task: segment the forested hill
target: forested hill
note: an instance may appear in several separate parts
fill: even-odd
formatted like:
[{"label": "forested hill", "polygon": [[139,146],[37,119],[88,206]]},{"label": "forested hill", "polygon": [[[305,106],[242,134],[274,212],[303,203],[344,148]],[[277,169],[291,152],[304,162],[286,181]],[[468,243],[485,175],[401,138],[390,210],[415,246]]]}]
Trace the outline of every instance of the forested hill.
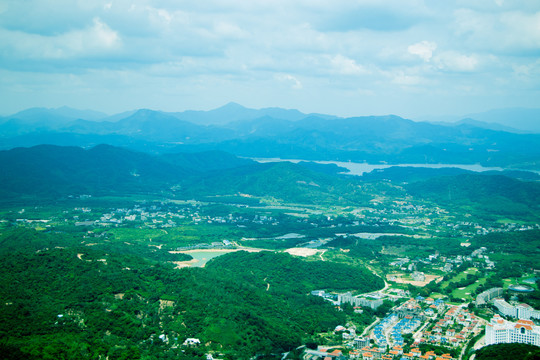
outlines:
[{"label": "forested hill", "polygon": [[504,176],[494,175],[490,176],[474,174],[463,174],[455,176],[447,176],[411,183],[404,187],[415,197],[428,199],[452,207],[467,207],[469,212],[472,204],[476,211],[499,214],[518,214],[522,216],[534,216],[540,209],[537,199],[540,199],[540,183],[536,182],[522,181]]},{"label": "forested hill", "polygon": [[54,198],[62,196],[124,194],[158,194],[175,198],[201,199],[218,195],[231,195],[246,194],[261,197],[267,196],[292,202],[313,204],[330,203],[366,203],[373,197],[360,189],[360,178],[344,179],[331,173],[336,171],[334,167],[325,165],[313,166],[286,162],[262,164],[219,151],[210,151],[198,153],[181,153],[161,155],[151,155],[106,145],[100,145],[87,150],[75,147],[62,147],[50,145],[43,145],[30,148],[18,148],[7,151],[0,151],[0,181],[3,185],[0,191],[3,199],[14,199],[18,197],[31,195],[35,197]]},{"label": "forested hill", "polygon": [[245,167],[241,167],[217,172],[186,182],[185,192],[191,196],[196,196],[202,194],[215,195],[240,194],[247,194],[262,197],[269,196],[295,203],[313,204],[366,203],[372,199],[372,195],[363,191],[358,185],[362,182],[360,178],[343,178],[318,171],[314,171],[307,167],[289,162],[279,162],[277,163],[266,163]]},{"label": "forested hill", "polygon": [[41,145],[30,148],[18,148],[7,151],[0,151],[0,181],[3,185],[0,191],[6,196],[29,195],[48,196],[129,192],[143,192],[148,193],[165,190],[187,178],[204,174],[206,172],[254,164],[251,160],[237,158],[233,155],[217,151],[194,154],[172,154],[156,156],[107,145],[100,145],[87,150],[76,147],[63,147],[51,145]]},{"label": "forested hill", "polygon": [[483,347],[477,351],[475,359],[480,360],[506,360],[510,359],[515,360],[536,360],[540,359],[540,347],[534,345],[524,344],[513,343],[509,344],[500,344]]},{"label": "forested hill", "polygon": [[324,289],[338,291],[356,290],[361,293],[377,290],[384,287],[384,281],[365,268],[353,268],[346,265],[320,261],[314,262],[308,262],[284,253],[261,252],[253,253],[242,251],[214,258],[207,264],[207,268],[224,273],[231,273],[257,286],[279,293],[285,290],[300,294],[304,294],[317,289]]},{"label": "forested hill", "polygon": [[[111,359],[204,359],[202,351],[213,350],[224,353],[227,359],[248,359],[259,353],[280,353],[298,347],[305,338],[345,323],[345,316],[322,298],[308,295],[309,290],[330,288],[369,291],[382,287],[382,281],[365,270],[343,265],[332,266],[326,262],[306,262],[287,255],[270,253],[252,254],[243,253],[226,255],[206,268],[177,269],[118,252],[111,248],[104,251],[77,244],[64,235],[57,238],[36,232],[31,238],[18,237],[19,251],[0,245],[0,295],[3,303],[0,309],[0,351],[3,359],[95,359],[106,356]],[[199,338],[206,345],[205,350],[181,349],[172,345],[189,337]],[[165,346],[163,335],[171,342]],[[40,243],[47,246],[35,251]]]}]

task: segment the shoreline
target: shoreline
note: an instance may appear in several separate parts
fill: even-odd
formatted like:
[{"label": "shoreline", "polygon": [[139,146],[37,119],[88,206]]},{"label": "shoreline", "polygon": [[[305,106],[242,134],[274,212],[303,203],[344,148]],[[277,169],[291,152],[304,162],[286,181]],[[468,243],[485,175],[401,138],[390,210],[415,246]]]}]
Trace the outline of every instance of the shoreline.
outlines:
[{"label": "shoreline", "polygon": [[174,254],[183,253],[188,254],[192,253],[205,252],[234,252],[241,251],[254,252],[267,251],[266,249],[248,248],[238,248],[236,249],[197,249],[187,250],[173,251],[169,251],[169,253]]}]

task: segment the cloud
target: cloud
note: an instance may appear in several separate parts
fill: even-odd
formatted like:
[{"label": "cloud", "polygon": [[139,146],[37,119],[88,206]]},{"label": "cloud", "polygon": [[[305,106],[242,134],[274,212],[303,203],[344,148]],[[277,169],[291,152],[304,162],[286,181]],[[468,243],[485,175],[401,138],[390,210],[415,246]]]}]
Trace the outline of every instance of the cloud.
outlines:
[{"label": "cloud", "polygon": [[277,74],[279,75],[275,75],[275,77],[278,81],[283,82],[292,83],[291,87],[294,89],[302,89],[302,83],[295,77],[289,74]]},{"label": "cloud", "polygon": [[354,60],[339,54],[330,59],[332,65],[335,71],[340,74],[349,75],[360,75],[370,73],[364,67],[358,64]]},{"label": "cloud", "polygon": [[341,1],[329,3],[321,8],[320,4],[313,6],[320,9],[321,14],[314,19],[315,26],[322,31],[335,31],[342,32],[368,30],[374,31],[391,32],[407,30],[412,27],[425,16],[423,5],[416,1],[389,1],[385,2],[364,0],[355,2],[349,1]]},{"label": "cloud", "polygon": [[540,12],[537,8],[536,12],[528,13],[521,11],[485,12],[480,12],[470,9],[459,9],[455,11],[455,33],[457,36],[457,40],[463,42],[463,45],[471,49],[475,49],[502,55],[512,54],[519,55],[523,54],[525,55],[533,53],[540,54]]},{"label": "cloud", "polygon": [[423,41],[422,42],[411,45],[407,48],[408,52],[413,55],[416,55],[423,59],[425,62],[429,62],[432,57],[433,53],[436,49],[437,48],[437,44],[433,42]]},{"label": "cloud", "polygon": [[37,60],[78,58],[90,56],[90,57],[117,50],[122,44],[119,34],[98,18],[93,18],[93,25],[85,29],[75,30],[53,36],[24,33],[17,31],[9,31],[3,30],[1,36],[8,40],[0,47],[4,56],[8,51],[12,52],[12,56],[22,59],[37,59]]},{"label": "cloud", "polygon": [[[63,89],[53,89],[55,83],[66,85],[75,77],[71,92],[76,94],[79,87],[95,94],[121,93],[122,85],[128,94],[121,102],[135,108],[149,99],[168,105],[176,92],[198,103],[234,100],[247,105],[255,103],[254,99],[267,106],[281,106],[275,99],[306,109],[325,106],[338,108],[355,107],[360,87],[372,93],[369,108],[381,107],[380,113],[399,111],[393,107],[433,106],[431,102],[406,97],[411,93],[434,97],[443,92],[449,105],[452,97],[462,99],[458,88],[464,82],[487,100],[495,93],[496,84],[510,84],[515,98],[530,99],[532,84],[540,84],[537,60],[540,56],[540,2],[531,0],[509,1],[490,0],[439,2],[416,0],[300,0],[296,1],[276,0],[215,0],[199,1],[177,0],[102,0],[84,1],[62,0],[0,0],[0,67],[10,79],[10,85],[0,82],[0,93],[10,92],[17,78],[21,79],[18,89],[28,95],[18,103],[44,97],[41,88],[50,86],[49,100],[54,93],[66,95]],[[11,101],[0,99],[0,106],[12,106]],[[107,96],[103,101],[115,104],[114,96]],[[31,87],[32,79],[41,84]],[[285,88],[303,90],[286,92]],[[119,90],[110,93],[111,86]]]},{"label": "cloud", "polygon": [[424,80],[419,76],[415,75],[407,74],[401,71],[396,74],[395,74],[393,80],[392,78],[392,82],[399,85],[408,86],[412,86],[421,84]]}]

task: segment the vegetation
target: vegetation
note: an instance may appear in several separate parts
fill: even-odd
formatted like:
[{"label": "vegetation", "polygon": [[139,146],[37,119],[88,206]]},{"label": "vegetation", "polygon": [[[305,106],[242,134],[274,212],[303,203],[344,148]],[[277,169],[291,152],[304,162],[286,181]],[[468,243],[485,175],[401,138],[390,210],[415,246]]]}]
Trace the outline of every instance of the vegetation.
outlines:
[{"label": "vegetation", "polygon": [[519,360],[536,360],[540,359],[540,347],[532,345],[512,343],[513,344],[501,344],[486,346],[477,351],[475,359],[480,360],[504,360],[508,359]]},{"label": "vegetation", "polygon": [[[325,165],[281,163],[258,164],[219,152],[191,154],[148,155],[104,145],[88,150],[47,146],[1,152],[0,157],[2,187],[0,201],[0,352],[5,359],[204,359],[209,352],[226,359],[281,358],[289,350],[289,358],[299,358],[301,344],[344,344],[342,336],[333,332],[337,325],[356,325],[358,333],[378,318],[384,317],[396,303],[386,300],[375,311],[342,304],[340,311],[324,298],[310,295],[311,291],[366,293],[384,288],[383,275],[400,273],[408,282],[390,285],[401,300],[415,295],[445,297],[454,302],[468,301],[483,290],[503,285],[503,280],[534,273],[540,254],[538,222],[538,184],[496,176],[459,175],[441,178],[429,171],[424,182],[405,184],[335,175],[341,169]],[[225,248],[238,251],[211,259],[204,268],[177,268],[178,263],[192,259],[186,249],[221,250]],[[538,306],[539,288],[519,300]],[[301,258],[280,251],[285,249],[304,250],[309,257]],[[410,280],[415,271],[431,276],[424,283]],[[192,347],[182,345],[187,338],[199,338],[201,346]],[[458,351],[429,345],[438,353]]]},{"label": "vegetation", "polygon": [[[329,330],[345,322],[345,314],[338,312],[321,298],[306,295],[311,289],[324,288],[373,290],[383,282],[365,270],[327,263],[306,262],[288,255],[265,252],[252,254],[243,252],[223,256],[212,261],[207,268],[177,270],[108,248],[106,252],[90,247],[75,246],[66,248],[69,242],[55,241],[44,234],[28,232],[18,238],[22,250],[12,252],[3,247],[0,294],[5,303],[0,310],[0,332],[4,354],[42,358],[57,357],[92,359],[105,355],[114,358],[190,358],[169,346],[165,351],[158,336],[165,335],[169,344],[180,343],[188,337],[198,337],[216,351],[222,351],[232,358],[248,358],[257,353],[283,352],[299,346],[304,337]],[[23,251],[46,245],[52,247],[34,251]]]}]

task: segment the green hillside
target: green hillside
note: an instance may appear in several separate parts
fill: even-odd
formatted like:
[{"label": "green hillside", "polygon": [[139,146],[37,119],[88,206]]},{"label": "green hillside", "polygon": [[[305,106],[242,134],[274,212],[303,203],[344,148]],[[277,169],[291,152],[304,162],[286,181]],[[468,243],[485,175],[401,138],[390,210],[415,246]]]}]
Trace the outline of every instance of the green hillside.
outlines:
[{"label": "green hillside", "polygon": [[[66,234],[56,237],[38,233],[21,233],[17,239],[4,241],[0,250],[0,296],[4,304],[0,309],[0,351],[6,359],[97,359],[107,356],[111,359],[198,359],[201,354],[181,351],[172,344],[181,344],[188,337],[198,338],[210,350],[223,352],[227,359],[247,359],[258,353],[283,352],[299,346],[304,339],[317,332],[327,331],[345,322],[345,315],[320,298],[307,295],[309,291],[320,288],[370,291],[382,287],[382,281],[366,270],[327,262],[306,262],[288,255],[266,252],[258,254],[238,253],[215,259],[207,268],[177,269],[127,254],[113,248],[97,248],[78,245],[75,239]],[[167,347],[159,338],[167,335]],[[19,244],[18,250],[11,245],[15,242]]]},{"label": "green hillside", "polygon": [[488,346],[481,349],[476,352],[475,360],[506,360],[510,359],[515,360],[536,360],[540,359],[540,347],[532,345],[513,343],[511,344],[500,344]]}]

